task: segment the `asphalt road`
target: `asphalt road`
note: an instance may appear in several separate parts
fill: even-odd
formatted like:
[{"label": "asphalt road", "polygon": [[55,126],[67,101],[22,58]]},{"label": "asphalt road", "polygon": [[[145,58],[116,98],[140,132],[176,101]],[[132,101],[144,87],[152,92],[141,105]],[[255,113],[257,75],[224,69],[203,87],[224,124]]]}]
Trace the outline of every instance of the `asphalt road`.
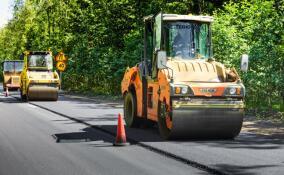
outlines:
[{"label": "asphalt road", "polygon": [[[115,133],[118,113],[123,111],[121,103],[107,102],[96,99],[90,99],[73,96],[61,96],[57,102],[40,102],[22,103],[15,98],[0,96],[0,175],[5,174],[9,175],[14,174],[209,174],[213,172],[227,174],[284,174],[284,141],[276,138],[267,138],[250,133],[242,133],[234,140],[198,140],[176,141],[164,141],[160,139],[157,128],[126,129],[128,138],[135,141],[130,146],[117,148],[112,146],[114,137],[107,133]],[[55,135],[59,142],[51,136]]]},{"label": "asphalt road", "polygon": [[[175,160],[167,158],[165,156],[158,154],[136,145],[132,145],[125,147],[112,147],[114,137],[84,125],[51,113],[47,111],[26,103],[22,103],[11,97],[7,98],[0,94],[0,175],[88,175],[101,174],[109,175],[116,174],[121,175],[127,174],[131,175],[136,174],[195,174],[209,174],[202,171]],[[57,143],[53,135],[59,139]],[[50,103],[55,106],[58,103]]]}]

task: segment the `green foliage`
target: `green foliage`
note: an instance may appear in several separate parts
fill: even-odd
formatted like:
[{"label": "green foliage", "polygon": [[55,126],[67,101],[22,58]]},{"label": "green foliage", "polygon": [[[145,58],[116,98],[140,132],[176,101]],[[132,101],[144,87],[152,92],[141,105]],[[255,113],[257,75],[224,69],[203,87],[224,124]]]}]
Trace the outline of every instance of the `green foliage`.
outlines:
[{"label": "green foliage", "polygon": [[46,50],[49,48],[56,54],[62,47],[68,55],[69,60],[67,72],[63,76],[64,78],[63,85],[66,89],[82,91],[91,90],[100,94],[119,94],[120,82],[126,67],[134,65],[141,60],[142,46],[142,42],[143,16],[154,14],[162,10],[169,13],[179,13],[186,14],[191,13],[212,12],[214,5],[221,6],[221,3],[214,3],[210,1],[196,0],[170,1],[162,0],[152,1],[118,0],[114,1],[100,0],[58,0],[26,0],[24,4],[22,0],[14,0],[14,18],[10,21],[6,27],[0,30],[0,59],[17,59],[21,52],[28,50]]},{"label": "green foliage", "polygon": [[246,100],[249,107],[266,109],[270,109],[283,103],[284,75],[283,68],[284,54],[284,24],[283,11],[284,3],[276,3],[277,1],[252,0],[250,1],[246,0],[239,3],[234,3],[230,2],[225,5],[223,10],[218,10],[214,12],[215,20],[213,28],[213,35],[215,58],[232,66],[239,67],[239,65],[241,54],[245,53],[249,54],[250,63],[249,66],[249,70],[247,74],[242,74],[243,79],[246,86],[247,92]]}]

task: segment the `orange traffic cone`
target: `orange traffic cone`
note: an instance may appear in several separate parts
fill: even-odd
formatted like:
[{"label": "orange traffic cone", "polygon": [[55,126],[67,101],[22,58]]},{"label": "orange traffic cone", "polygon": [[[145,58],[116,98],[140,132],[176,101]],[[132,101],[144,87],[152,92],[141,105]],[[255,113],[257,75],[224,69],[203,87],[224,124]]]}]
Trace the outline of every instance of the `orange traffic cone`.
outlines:
[{"label": "orange traffic cone", "polygon": [[112,145],[117,146],[125,146],[130,144],[126,141],[126,137],[125,130],[122,117],[120,113],[119,112],[118,118],[117,133],[115,143]]}]

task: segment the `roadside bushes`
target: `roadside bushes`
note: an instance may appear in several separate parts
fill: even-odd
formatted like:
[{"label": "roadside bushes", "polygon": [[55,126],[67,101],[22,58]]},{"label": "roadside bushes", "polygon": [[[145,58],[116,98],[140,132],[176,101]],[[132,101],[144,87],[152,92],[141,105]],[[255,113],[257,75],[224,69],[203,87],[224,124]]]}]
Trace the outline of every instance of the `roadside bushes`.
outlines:
[{"label": "roadside bushes", "polygon": [[249,55],[249,71],[245,74],[241,74],[242,77],[247,90],[246,97],[247,107],[262,110],[283,110],[283,105],[284,73],[284,46],[284,17],[284,3],[279,1],[245,0],[238,3],[234,3],[232,2],[225,4],[223,10],[217,10],[214,12],[215,22],[213,26],[213,35],[214,51],[216,59],[222,61],[231,66],[239,68],[241,54],[245,53]]}]

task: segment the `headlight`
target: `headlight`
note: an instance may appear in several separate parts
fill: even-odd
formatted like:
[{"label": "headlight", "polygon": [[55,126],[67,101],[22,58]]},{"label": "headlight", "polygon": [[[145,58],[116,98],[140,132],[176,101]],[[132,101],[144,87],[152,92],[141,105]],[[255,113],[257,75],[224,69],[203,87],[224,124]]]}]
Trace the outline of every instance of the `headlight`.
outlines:
[{"label": "headlight", "polygon": [[229,89],[229,94],[231,95],[235,95],[236,93],[236,88],[233,88],[233,87]]},{"label": "headlight", "polygon": [[226,89],[224,95],[227,96],[235,96],[238,95],[236,96],[244,95],[242,91],[242,88],[240,87],[229,87],[227,88]]},{"label": "headlight", "polygon": [[182,87],[181,90],[182,95],[183,94],[187,94],[188,90],[188,87]]}]

